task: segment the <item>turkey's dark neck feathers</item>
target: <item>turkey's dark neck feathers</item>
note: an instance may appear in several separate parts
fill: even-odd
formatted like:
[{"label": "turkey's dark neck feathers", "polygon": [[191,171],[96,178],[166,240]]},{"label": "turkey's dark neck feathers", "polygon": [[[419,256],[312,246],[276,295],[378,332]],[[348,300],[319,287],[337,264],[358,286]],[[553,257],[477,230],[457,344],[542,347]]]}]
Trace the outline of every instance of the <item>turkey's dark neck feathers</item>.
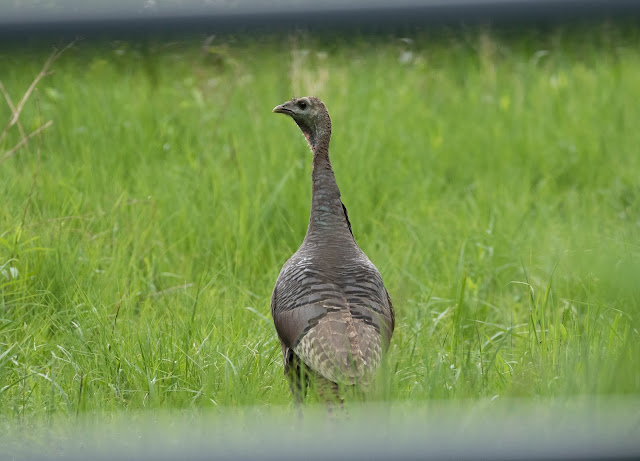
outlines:
[{"label": "turkey's dark neck feathers", "polygon": [[329,146],[331,134],[331,124],[327,114],[327,120],[308,132],[301,126],[302,131],[306,136],[313,153],[312,192],[312,201],[309,225],[307,236],[321,234],[333,239],[338,239],[342,236],[352,236],[351,226],[347,215],[346,208],[341,201],[340,193],[329,157]]}]

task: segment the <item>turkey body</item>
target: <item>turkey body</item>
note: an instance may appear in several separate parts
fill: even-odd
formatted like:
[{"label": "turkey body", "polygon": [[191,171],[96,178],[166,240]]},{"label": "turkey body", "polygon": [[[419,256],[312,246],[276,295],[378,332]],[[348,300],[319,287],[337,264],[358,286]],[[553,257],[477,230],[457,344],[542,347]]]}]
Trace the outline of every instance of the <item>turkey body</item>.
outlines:
[{"label": "turkey body", "polygon": [[355,242],[346,209],[342,203],[328,155],[331,126],[329,115],[323,103],[313,96],[291,100],[275,108],[274,112],[285,113],[294,119],[305,135],[313,153],[313,185],[311,210],[308,230],[300,247],[283,266],[276,282],[271,301],[271,311],[282,348],[285,372],[288,376],[293,394],[299,401],[303,392],[300,373],[307,373],[334,386],[354,384],[366,390],[375,374],[384,352],[388,347],[394,327],[394,313],[391,301],[378,270]]}]

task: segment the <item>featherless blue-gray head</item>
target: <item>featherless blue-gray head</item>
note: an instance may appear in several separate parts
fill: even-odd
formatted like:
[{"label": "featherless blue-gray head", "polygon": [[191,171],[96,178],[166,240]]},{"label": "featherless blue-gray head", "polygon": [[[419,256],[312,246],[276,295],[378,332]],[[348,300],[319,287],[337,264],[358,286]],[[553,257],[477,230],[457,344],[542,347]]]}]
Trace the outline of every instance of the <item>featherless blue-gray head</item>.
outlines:
[{"label": "featherless blue-gray head", "polygon": [[305,136],[312,150],[324,143],[328,144],[331,133],[331,122],[327,108],[321,100],[313,96],[294,98],[286,102],[275,107],[272,112],[281,113],[290,116],[297,124]]}]

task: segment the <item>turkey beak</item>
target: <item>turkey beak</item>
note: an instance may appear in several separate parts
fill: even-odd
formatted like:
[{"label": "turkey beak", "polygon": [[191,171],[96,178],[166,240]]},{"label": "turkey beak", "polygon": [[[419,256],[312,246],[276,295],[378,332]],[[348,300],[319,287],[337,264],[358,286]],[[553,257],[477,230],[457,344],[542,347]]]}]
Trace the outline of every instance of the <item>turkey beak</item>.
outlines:
[{"label": "turkey beak", "polygon": [[292,115],[292,111],[287,107],[287,103],[286,103],[273,107],[275,108],[271,111],[274,113],[280,113],[290,115]]}]

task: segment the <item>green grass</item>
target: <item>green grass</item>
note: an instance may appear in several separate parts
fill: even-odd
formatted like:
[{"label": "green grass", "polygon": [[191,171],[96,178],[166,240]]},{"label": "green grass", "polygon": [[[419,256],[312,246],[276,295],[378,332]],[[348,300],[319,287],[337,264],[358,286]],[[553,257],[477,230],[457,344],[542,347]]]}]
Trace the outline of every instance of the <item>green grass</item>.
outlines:
[{"label": "green grass", "polygon": [[[53,64],[54,73],[41,81],[19,118],[27,134],[49,119],[54,124],[43,132],[40,165],[37,136],[0,165],[0,419],[144,409],[289,404],[290,394],[282,375],[281,354],[269,313],[270,294],[281,266],[302,241],[309,216],[311,156],[295,124],[270,110],[293,95],[315,94],[325,101],[333,118],[332,160],[358,243],[380,270],[396,307],[396,331],[374,399],[403,402],[486,397],[564,398],[577,395],[636,394],[640,391],[640,104],[640,33],[609,25],[596,28],[538,32],[529,30],[510,37],[481,30],[415,35],[411,44],[394,37],[341,37],[331,40],[306,36],[217,39],[203,52],[200,40],[78,43]],[[0,50],[0,79],[16,105],[52,50],[49,45]],[[0,158],[21,139],[16,125],[0,143]],[[10,118],[11,112],[0,103],[0,123]]]}]

